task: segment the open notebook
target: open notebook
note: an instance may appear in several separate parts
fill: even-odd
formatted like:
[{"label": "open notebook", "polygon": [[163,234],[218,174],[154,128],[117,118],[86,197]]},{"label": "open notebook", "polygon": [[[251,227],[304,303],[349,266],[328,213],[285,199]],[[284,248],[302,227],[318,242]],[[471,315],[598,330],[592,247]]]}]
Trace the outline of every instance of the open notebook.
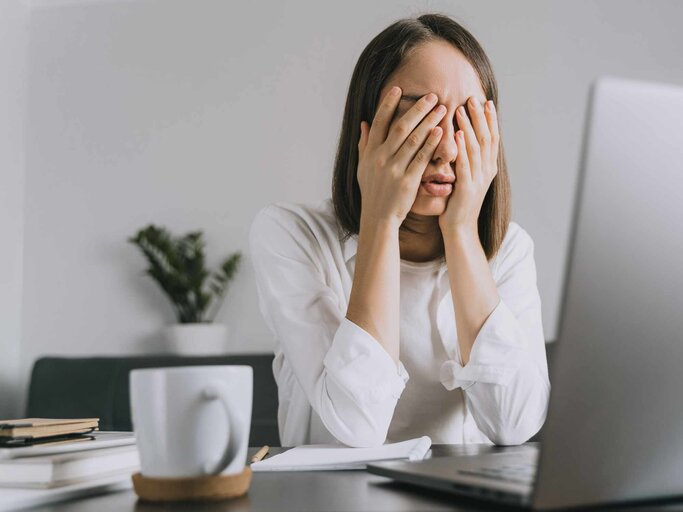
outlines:
[{"label": "open notebook", "polygon": [[306,445],[293,448],[285,452],[251,464],[251,470],[256,471],[300,471],[365,469],[368,463],[380,461],[401,459],[420,460],[424,458],[431,446],[431,440],[427,435],[423,437],[371,448],[351,448],[339,445]]}]

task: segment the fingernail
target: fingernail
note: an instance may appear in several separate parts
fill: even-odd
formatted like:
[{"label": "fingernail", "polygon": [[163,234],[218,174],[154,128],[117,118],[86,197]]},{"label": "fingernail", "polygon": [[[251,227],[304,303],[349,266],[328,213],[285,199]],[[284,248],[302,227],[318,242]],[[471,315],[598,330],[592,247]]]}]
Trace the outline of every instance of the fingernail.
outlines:
[{"label": "fingernail", "polygon": [[459,108],[458,106],[458,111],[461,115],[465,116],[466,114],[464,106],[460,106]]},{"label": "fingernail", "polygon": [[433,102],[437,100],[437,98],[436,94],[433,93],[429,93],[426,98],[428,102]]},{"label": "fingernail", "polygon": [[440,105],[436,110],[435,112],[438,114],[442,114],[446,112],[446,108],[444,105]]},{"label": "fingernail", "polygon": [[477,108],[479,105],[477,101],[472,97],[469,101],[470,105],[474,108]]},{"label": "fingernail", "polygon": [[397,95],[400,91],[400,88],[396,86],[393,86],[390,91],[389,93],[393,96]]},{"label": "fingernail", "polygon": [[486,106],[487,110],[492,111],[493,111],[494,106],[492,101],[490,100],[489,99],[486,103]]}]

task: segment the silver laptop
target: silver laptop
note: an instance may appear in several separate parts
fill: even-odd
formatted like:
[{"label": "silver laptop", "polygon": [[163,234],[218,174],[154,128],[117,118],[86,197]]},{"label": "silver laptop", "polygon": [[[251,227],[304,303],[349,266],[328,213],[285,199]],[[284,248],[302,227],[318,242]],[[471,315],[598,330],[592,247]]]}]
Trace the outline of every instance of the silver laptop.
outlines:
[{"label": "silver laptop", "polygon": [[547,419],[543,431],[541,448],[527,445],[511,449],[491,447],[488,453],[428,459],[420,462],[391,462],[371,464],[368,471],[401,481],[477,497],[545,509],[683,496],[683,217],[683,88],[611,78],[598,79],[591,89],[567,276],[565,282],[559,337],[551,373],[553,379]]}]

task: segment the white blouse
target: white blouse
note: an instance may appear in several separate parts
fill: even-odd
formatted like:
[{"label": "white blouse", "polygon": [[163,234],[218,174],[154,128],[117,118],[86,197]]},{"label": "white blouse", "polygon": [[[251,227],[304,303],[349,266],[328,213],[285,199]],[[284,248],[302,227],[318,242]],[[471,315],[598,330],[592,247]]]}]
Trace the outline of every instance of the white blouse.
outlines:
[{"label": "white blouse", "polygon": [[508,445],[524,443],[539,430],[545,419],[550,386],[548,376],[532,240],[525,230],[512,221],[498,253],[489,263],[501,300],[482,326],[474,342],[467,365],[461,366],[453,305],[445,259],[422,263],[401,260],[400,335],[400,361],[398,366],[375,338],[345,317],[353,281],[357,235],[341,242],[331,198],[314,205],[275,203],[263,208],[254,219],[249,234],[250,253],[256,276],[260,310],[275,339],[274,376],[278,386],[279,403],[278,422],[282,446],[322,443],[341,443],[351,446],[372,446],[429,434],[434,443],[491,443]]}]

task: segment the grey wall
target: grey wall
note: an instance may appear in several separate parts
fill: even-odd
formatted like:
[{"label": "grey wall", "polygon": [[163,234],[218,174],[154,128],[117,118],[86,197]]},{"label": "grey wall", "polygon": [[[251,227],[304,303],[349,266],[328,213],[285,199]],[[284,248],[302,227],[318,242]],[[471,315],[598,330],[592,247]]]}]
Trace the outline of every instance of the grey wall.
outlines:
[{"label": "grey wall", "polygon": [[26,52],[28,40],[29,8],[27,3],[17,0],[0,0],[0,244],[0,418],[13,417],[18,410],[20,373],[18,369],[20,354],[21,324],[23,229],[24,167],[24,126],[26,75]]},{"label": "grey wall", "polygon": [[[514,218],[534,236],[547,338],[555,337],[588,83],[601,73],[683,84],[683,67],[679,64],[683,38],[678,25],[683,16],[683,3],[675,1],[514,1],[248,2],[151,0],[147,1],[38,1],[31,6],[26,152],[23,174],[16,172],[21,158],[14,154],[11,185],[19,198],[25,185],[25,206],[12,205],[13,214],[24,214],[23,328],[20,381],[25,382],[31,362],[42,354],[138,353],[159,350],[161,326],[173,321],[171,310],[153,284],[142,276],[143,260],[124,239],[150,220],[180,232],[200,227],[206,231],[212,262],[234,249],[245,251],[248,226],[258,208],[273,201],[314,201],[328,196],[332,165],[346,90],[356,59],[369,40],[394,19],[431,10],[446,12],[465,24],[480,40],[493,61],[501,91],[500,111],[514,194]],[[250,262],[246,261],[218,318],[232,327],[235,351],[271,349],[271,338],[259,317]],[[15,234],[10,246],[16,255],[22,236],[14,223],[2,228]],[[9,301],[19,305],[21,286],[14,283]],[[13,340],[16,324],[2,340]]]}]

